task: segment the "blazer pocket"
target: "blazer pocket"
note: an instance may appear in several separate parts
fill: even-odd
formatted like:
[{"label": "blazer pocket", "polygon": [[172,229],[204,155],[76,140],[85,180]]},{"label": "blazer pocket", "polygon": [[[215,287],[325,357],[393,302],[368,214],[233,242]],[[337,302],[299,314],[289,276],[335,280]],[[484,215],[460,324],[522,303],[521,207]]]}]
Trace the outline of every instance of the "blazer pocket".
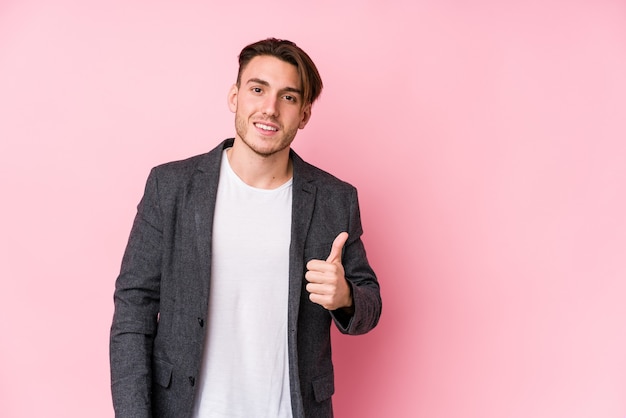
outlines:
[{"label": "blazer pocket", "polygon": [[334,383],[334,376],[333,371],[316,379],[312,382],[314,393],[315,399],[318,403],[329,399],[333,395],[335,390]]},{"label": "blazer pocket", "polygon": [[158,358],[154,358],[153,365],[153,382],[165,388],[168,388],[170,384],[173,370],[173,366],[169,363]]}]

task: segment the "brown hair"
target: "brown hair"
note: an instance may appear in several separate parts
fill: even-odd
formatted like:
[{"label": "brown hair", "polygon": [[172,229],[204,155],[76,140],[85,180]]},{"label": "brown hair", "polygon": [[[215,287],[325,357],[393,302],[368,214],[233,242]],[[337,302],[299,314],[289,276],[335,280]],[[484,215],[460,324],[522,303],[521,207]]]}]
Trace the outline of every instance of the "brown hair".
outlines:
[{"label": "brown hair", "polygon": [[272,56],[296,66],[302,86],[304,103],[313,103],[319,96],[323,87],[322,81],[318,71],[311,58],[300,48],[294,42],[273,38],[270,38],[250,44],[244,48],[239,55],[239,68],[237,78],[237,86],[240,86],[242,72],[250,61],[256,56],[267,55]]}]

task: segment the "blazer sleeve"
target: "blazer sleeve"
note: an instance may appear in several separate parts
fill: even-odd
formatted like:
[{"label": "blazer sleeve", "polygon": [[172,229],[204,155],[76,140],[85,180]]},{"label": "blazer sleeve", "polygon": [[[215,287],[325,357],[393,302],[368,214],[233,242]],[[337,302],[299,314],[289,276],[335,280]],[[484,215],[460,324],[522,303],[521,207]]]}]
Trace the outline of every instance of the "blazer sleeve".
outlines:
[{"label": "blazer sleeve", "polygon": [[123,259],[120,274],[116,281],[114,296],[114,312],[110,336],[110,360],[112,397],[116,417],[151,417],[151,396],[152,372],[151,368],[152,346],[157,327],[157,323],[160,301],[160,287],[163,232],[161,211],[159,205],[157,174],[153,168],[147,181],[143,198],[139,204]]},{"label": "blazer sleeve", "polygon": [[360,216],[360,211],[356,189],[352,189],[349,212],[350,211],[348,231],[349,236],[343,250],[342,261],[346,279],[351,287],[354,307],[354,311],[351,315],[342,310],[334,310],[331,314],[339,330],[345,334],[357,335],[366,333],[373,329],[377,324],[381,315],[382,307],[379,284],[376,276],[367,259],[366,252],[361,237],[363,233]]}]

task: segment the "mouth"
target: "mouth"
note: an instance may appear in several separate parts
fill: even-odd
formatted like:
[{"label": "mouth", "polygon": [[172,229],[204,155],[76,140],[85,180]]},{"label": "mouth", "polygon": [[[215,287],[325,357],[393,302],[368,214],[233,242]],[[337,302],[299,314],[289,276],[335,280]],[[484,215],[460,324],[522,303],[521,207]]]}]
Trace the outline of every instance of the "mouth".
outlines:
[{"label": "mouth", "polygon": [[279,129],[275,126],[259,122],[255,122],[257,123],[254,123],[254,126],[259,129],[266,132],[277,132],[278,130]]}]

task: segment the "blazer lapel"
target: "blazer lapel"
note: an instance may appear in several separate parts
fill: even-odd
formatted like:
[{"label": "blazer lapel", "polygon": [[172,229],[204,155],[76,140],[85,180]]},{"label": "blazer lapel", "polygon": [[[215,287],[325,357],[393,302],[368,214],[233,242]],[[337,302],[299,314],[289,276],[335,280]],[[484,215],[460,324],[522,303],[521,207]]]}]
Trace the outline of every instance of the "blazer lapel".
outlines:
[{"label": "blazer lapel", "polygon": [[297,398],[292,400],[295,408],[293,416],[304,416],[299,376],[298,357],[298,339],[297,335],[298,325],[298,317],[303,286],[304,258],[304,248],[314,208],[317,189],[313,183],[307,165],[295,152],[291,151],[291,156],[293,163],[293,188],[292,221],[289,268],[288,331],[288,343],[290,376],[293,387],[292,396]]},{"label": "blazer lapel", "polygon": [[314,208],[317,189],[313,183],[308,171],[306,164],[295,152],[291,151],[291,156],[293,163],[293,188],[292,221],[289,270],[289,326],[295,328],[297,323],[300,299],[302,288],[304,265],[304,248]]},{"label": "blazer lapel", "polygon": [[199,279],[200,298],[196,299],[202,303],[201,312],[206,313],[208,301],[208,296],[210,283],[212,230],[221,162],[223,150],[232,145],[232,141],[227,140],[207,154],[198,166],[189,184],[188,197],[188,209],[193,217],[195,241],[194,255],[197,261],[193,263],[197,268],[197,279]]}]

